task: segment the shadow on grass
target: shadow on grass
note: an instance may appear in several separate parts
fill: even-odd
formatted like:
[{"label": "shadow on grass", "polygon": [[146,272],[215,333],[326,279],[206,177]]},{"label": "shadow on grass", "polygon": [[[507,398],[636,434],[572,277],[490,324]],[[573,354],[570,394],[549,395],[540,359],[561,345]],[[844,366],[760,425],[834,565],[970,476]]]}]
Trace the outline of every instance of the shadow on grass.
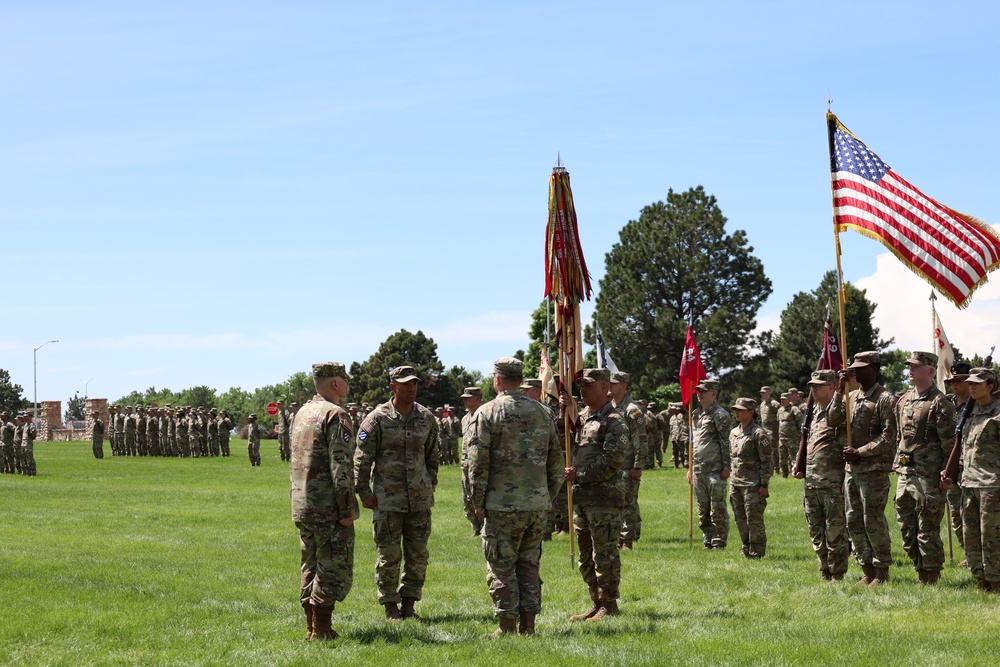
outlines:
[{"label": "shadow on grass", "polygon": [[341,634],[341,639],[368,645],[377,643],[394,644],[409,644],[413,643],[427,645],[438,645],[448,643],[434,636],[429,629],[417,626],[401,627],[377,626],[347,631]]},{"label": "shadow on grass", "polygon": [[479,613],[456,613],[437,614],[429,615],[421,614],[421,622],[431,625],[441,623],[468,622],[481,622],[489,624],[495,623],[495,618],[491,613],[487,614]]}]

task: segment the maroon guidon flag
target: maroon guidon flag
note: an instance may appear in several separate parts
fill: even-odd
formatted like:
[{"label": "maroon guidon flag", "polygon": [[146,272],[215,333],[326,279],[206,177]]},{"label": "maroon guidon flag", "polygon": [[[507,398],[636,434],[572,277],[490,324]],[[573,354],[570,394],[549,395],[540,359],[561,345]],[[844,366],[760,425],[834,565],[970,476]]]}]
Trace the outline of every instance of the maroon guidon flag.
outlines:
[{"label": "maroon guidon flag", "polygon": [[679,379],[683,404],[686,410],[690,399],[694,395],[697,384],[707,378],[695,338],[693,328],[689,325],[687,333],[679,371]]}]

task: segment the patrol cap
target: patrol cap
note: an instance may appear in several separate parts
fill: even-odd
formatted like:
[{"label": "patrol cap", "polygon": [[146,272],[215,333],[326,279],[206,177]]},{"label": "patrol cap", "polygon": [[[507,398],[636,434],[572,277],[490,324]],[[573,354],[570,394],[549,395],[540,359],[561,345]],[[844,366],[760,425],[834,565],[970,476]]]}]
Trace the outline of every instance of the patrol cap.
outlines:
[{"label": "patrol cap", "polygon": [[681,410],[683,410],[683,403],[681,402],[671,402],[668,407],[672,409]]},{"label": "patrol cap", "polygon": [[656,401],[650,401],[649,400],[648,405],[650,408],[655,407],[658,405]]},{"label": "patrol cap", "polygon": [[718,387],[719,385],[718,381],[712,380],[703,380],[696,386],[696,390],[703,391],[718,391]]},{"label": "patrol cap", "polygon": [[780,395],[780,399],[782,400],[786,400],[790,399],[790,394],[787,392],[785,392]]},{"label": "patrol cap", "polygon": [[9,418],[10,414],[8,411],[2,411],[4,412],[0,412],[0,417]]},{"label": "patrol cap", "polygon": [[768,392],[768,393],[772,392],[772,388],[769,386],[762,386],[759,391],[759,393],[763,393]]},{"label": "patrol cap", "polygon": [[533,388],[541,389],[542,383],[539,378],[525,378],[520,387],[522,389],[535,389]]},{"label": "patrol cap", "polygon": [[791,387],[787,390],[790,395],[795,394],[797,395],[801,393],[799,389],[795,387]]},{"label": "patrol cap", "polygon": [[[285,402],[283,398],[278,398],[275,403],[282,404]],[[314,366],[314,377],[315,375],[315,364]]]},{"label": "patrol cap", "polygon": [[250,413],[248,416],[248,418],[252,419],[256,419],[257,417],[256,413]]},{"label": "patrol cap", "polygon": [[297,407],[300,405],[296,402],[292,402],[291,405],[291,407]]},{"label": "patrol cap", "polygon": [[350,402],[347,407],[350,408],[356,408],[358,407],[356,402]]},{"label": "patrol cap", "polygon": [[938,356],[934,353],[922,351],[913,351],[909,359],[907,359],[905,363],[912,366],[937,366],[938,362]]},{"label": "patrol cap", "polygon": [[[99,413],[97,410],[93,410],[92,409],[91,414],[96,416],[100,414]],[[7,413],[3,413],[3,416],[6,416]]]},{"label": "patrol cap", "polygon": [[438,414],[443,413],[444,409],[442,407],[438,407],[434,409],[435,414]]},{"label": "patrol cap", "polygon": [[812,372],[811,377],[808,383],[810,385],[821,385],[834,384],[836,381],[836,373],[832,370],[818,370]]},{"label": "patrol cap", "polygon": [[857,369],[879,364],[879,355],[877,351],[866,351],[856,353],[853,358],[853,362],[848,367],[848,369]]},{"label": "patrol cap", "polygon": [[971,369],[971,373],[966,381],[971,384],[984,383],[994,384],[995,388],[998,384],[996,375],[992,369],[983,367]]},{"label": "patrol cap", "polygon": [[621,371],[617,371],[610,374],[610,382],[616,384],[626,384],[630,382],[630,375],[626,372]]},{"label": "patrol cap", "polygon": [[[327,361],[312,364],[312,374],[315,379],[330,378],[340,377],[349,380],[351,379],[346,370],[345,365],[341,362]],[[280,398],[278,402],[284,402]]]},{"label": "patrol cap", "polygon": [[465,387],[464,392],[461,396],[462,399],[466,398],[481,397],[482,392],[480,387]]},{"label": "patrol cap", "polygon": [[497,359],[494,363],[494,374],[506,378],[519,378],[523,376],[523,362],[516,358],[507,356]]},{"label": "patrol cap", "polygon": [[735,409],[747,410],[752,411],[756,410],[757,405],[756,401],[750,398],[744,397],[739,397],[735,402],[732,407]]},{"label": "patrol cap", "polygon": [[398,366],[390,370],[389,377],[391,383],[403,383],[420,379],[415,370],[412,366],[405,365],[403,366]]},{"label": "patrol cap", "polygon": [[950,370],[950,376],[946,379],[951,380],[966,380],[968,377],[972,369],[970,364],[966,362],[958,362],[953,364]]},{"label": "patrol cap", "polygon": [[584,384],[590,384],[596,382],[610,382],[610,373],[608,369],[594,368],[583,369],[580,382]]}]

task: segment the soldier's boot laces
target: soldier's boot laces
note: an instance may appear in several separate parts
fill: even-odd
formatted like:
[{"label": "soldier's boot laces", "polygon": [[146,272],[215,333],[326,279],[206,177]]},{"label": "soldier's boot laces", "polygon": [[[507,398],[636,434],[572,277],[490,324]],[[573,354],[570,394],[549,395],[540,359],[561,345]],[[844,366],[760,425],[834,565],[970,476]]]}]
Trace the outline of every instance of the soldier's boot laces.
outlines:
[{"label": "soldier's boot laces", "polygon": [[314,626],[314,608],[310,602],[306,602],[302,604],[306,619],[307,633],[305,639],[309,640],[313,638]]},{"label": "soldier's boot laces", "polygon": [[521,635],[535,635],[535,623],[536,613],[520,612],[518,632]]},{"label": "soldier's boot laces", "polygon": [[385,607],[385,612],[386,620],[392,622],[396,622],[401,620],[401,616],[400,612],[396,603],[387,603],[383,606]]},{"label": "soldier's boot laces", "polygon": [[590,621],[599,621],[607,617],[619,615],[619,609],[616,600],[609,600],[601,603],[599,610],[587,620]]},{"label": "soldier's boot laces", "polygon": [[858,584],[867,586],[872,584],[876,579],[877,576],[875,567],[869,564],[862,565],[863,572],[863,576],[859,579]]},{"label": "soldier's boot laces", "polygon": [[313,607],[313,629],[311,639],[316,640],[334,640],[340,636],[331,628],[331,620],[333,607]]},{"label": "soldier's boot laces", "polygon": [[499,627],[489,636],[492,638],[496,638],[510,634],[517,634],[517,619],[511,618],[501,617],[498,619],[499,623]]},{"label": "soldier's boot laces", "polygon": [[402,600],[400,611],[400,615],[402,619],[418,619],[421,617],[414,611],[414,606],[417,600],[415,598],[405,597]]}]

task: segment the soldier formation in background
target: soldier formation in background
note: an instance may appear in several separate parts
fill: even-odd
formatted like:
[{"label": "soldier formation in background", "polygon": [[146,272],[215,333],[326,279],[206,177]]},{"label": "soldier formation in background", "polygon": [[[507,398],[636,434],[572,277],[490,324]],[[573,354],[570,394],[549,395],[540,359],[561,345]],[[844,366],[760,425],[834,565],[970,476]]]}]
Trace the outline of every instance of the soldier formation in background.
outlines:
[{"label": "soldier formation in background", "polygon": [[0,472],[11,474],[19,474],[27,476],[35,476],[37,472],[33,451],[34,440],[37,436],[37,430],[32,418],[32,412],[20,412],[15,415],[12,422],[10,412],[4,411],[0,416],[0,452],[2,456]]},{"label": "soldier formation in background", "polygon": [[225,410],[194,408],[190,406],[174,408],[169,403],[165,407],[143,406],[125,406],[123,413],[121,406],[109,405],[109,417],[106,425],[96,412],[92,412],[91,431],[93,454],[98,459],[104,459],[104,438],[108,440],[112,456],[148,456],[189,458],[230,456],[230,440],[234,422]]}]

